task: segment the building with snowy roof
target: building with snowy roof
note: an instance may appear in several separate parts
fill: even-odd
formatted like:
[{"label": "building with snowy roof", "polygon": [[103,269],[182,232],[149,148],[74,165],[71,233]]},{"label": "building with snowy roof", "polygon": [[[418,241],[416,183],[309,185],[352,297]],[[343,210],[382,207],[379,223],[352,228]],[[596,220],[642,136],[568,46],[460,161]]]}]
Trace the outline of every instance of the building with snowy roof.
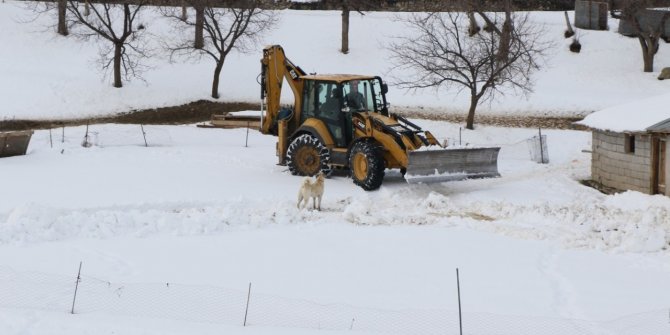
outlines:
[{"label": "building with snowy roof", "polygon": [[604,186],[621,190],[633,190],[649,194],[661,194],[670,195],[670,188],[666,188],[666,182],[670,174],[667,163],[668,148],[666,144],[670,137],[670,94],[663,95],[604,109],[591,114],[577,124],[586,126],[592,130],[592,179]]}]

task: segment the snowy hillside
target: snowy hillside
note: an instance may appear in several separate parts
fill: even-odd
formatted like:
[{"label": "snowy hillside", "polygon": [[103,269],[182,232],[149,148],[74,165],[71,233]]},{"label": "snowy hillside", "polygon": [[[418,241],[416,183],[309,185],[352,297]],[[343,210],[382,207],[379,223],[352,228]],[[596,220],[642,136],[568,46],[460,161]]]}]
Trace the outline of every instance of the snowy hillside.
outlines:
[{"label": "snowy hillside", "polygon": [[[0,117],[6,119],[79,118],[116,113],[137,109],[176,105],[200,99],[208,99],[213,68],[211,60],[169,64],[164,53],[157,49],[144,76],[145,81],[135,80],[122,89],[112,89],[110,77],[102,79],[97,60],[98,49],[96,43],[79,41],[72,37],[64,38],[54,33],[55,17],[45,14],[34,20],[34,14],[26,10],[24,4],[14,0],[0,3],[0,43],[6,47],[0,49],[0,96],[4,97]],[[546,26],[546,38],[555,43],[544,70],[535,76],[535,92],[527,98],[509,94],[492,105],[485,105],[480,108],[480,113],[580,116],[602,108],[666,92],[670,83],[656,80],[657,73],[643,73],[639,45],[636,40],[622,37],[612,31],[577,31],[583,46],[581,54],[568,52],[569,41],[563,38],[565,24],[562,12],[532,13],[533,20]],[[307,72],[379,74],[388,78],[391,67],[388,51],[384,49],[394,37],[406,33],[405,26],[395,18],[409,14],[379,13],[351,14],[350,55],[339,54],[340,12],[315,12],[281,11],[276,29],[263,39],[264,44],[282,44],[290,58]],[[221,91],[223,101],[258,102],[259,50],[246,54],[232,54],[223,67]],[[466,111],[469,97],[463,95],[456,97],[454,92],[426,90],[422,92],[410,93],[390,86],[389,100],[394,108],[454,113]],[[149,9],[140,20],[147,28],[147,33],[164,38],[170,33],[165,21]],[[656,59],[656,71],[670,65],[670,48],[663,44]],[[614,30],[619,23],[613,19],[609,25]]]}]

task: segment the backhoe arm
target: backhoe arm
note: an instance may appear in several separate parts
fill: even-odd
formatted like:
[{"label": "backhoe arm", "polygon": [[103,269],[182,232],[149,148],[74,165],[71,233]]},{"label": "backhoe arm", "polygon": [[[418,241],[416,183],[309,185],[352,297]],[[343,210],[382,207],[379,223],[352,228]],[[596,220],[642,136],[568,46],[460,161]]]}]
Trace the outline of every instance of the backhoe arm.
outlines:
[{"label": "backhoe arm", "polygon": [[286,58],[283,48],[278,45],[264,47],[261,63],[261,98],[263,102],[262,109],[261,132],[265,134],[271,133],[274,125],[277,121],[280,109],[281,89],[285,77],[294,95],[294,110],[293,119],[286,120],[295,128],[299,119],[299,113],[301,109],[301,94],[304,84],[301,77],[306,74],[301,68],[293,64],[290,60]]}]

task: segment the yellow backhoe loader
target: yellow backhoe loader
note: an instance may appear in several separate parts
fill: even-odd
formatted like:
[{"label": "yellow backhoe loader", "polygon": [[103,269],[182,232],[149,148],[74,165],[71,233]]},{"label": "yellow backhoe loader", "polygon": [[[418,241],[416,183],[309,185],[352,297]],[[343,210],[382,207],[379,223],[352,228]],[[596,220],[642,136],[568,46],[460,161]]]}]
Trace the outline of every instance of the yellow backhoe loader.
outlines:
[{"label": "yellow backhoe loader", "polygon": [[[498,176],[497,163],[499,148],[444,148],[433,135],[399,115],[389,114],[386,96],[388,89],[380,77],[359,75],[325,75],[307,74],[287,58],[281,46],[274,45],[264,48],[261,69],[261,91],[262,105],[260,128],[262,133],[278,136],[277,151],[280,165],[287,165],[292,174],[311,176],[321,171],[327,174],[334,168],[350,169],[353,182],[366,190],[374,190],[380,187],[387,169],[399,169],[409,182],[429,182]],[[288,82],[295,98],[293,108],[281,108],[280,99],[284,79]]]}]

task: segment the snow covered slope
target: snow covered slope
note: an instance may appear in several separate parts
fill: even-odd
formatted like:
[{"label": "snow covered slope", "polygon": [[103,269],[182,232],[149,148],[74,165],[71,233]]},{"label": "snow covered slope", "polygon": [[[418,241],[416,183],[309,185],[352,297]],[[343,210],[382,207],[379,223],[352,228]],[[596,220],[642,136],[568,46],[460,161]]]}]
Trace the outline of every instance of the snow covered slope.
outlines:
[{"label": "snow covered slope", "polygon": [[[112,89],[109,76],[103,79],[97,61],[98,46],[94,43],[79,41],[72,37],[61,37],[53,32],[54,16],[44,15],[35,20],[33,14],[19,1],[10,0],[0,4],[0,45],[11,46],[0,49],[0,119],[43,119],[80,118],[117,113],[137,109],[176,105],[200,99],[208,99],[213,68],[211,60],[169,64],[158,48],[147,65],[152,66],[144,75],[145,81],[135,80],[121,89]],[[583,48],[579,55],[568,51],[569,40],[563,39],[564,19],[562,12],[532,13],[533,20],[546,26],[547,39],[553,41],[555,46],[546,62],[545,69],[535,76],[535,91],[528,99],[510,94],[491,105],[482,105],[479,112],[490,114],[526,114],[556,116],[581,116],[602,108],[666,92],[670,83],[656,80],[656,73],[642,73],[639,45],[636,40],[622,37],[612,31],[578,31]],[[344,56],[338,52],[340,31],[340,12],[320,12],[282,11],[276,29],[262,40],[266,44],[282,44],[290,58],[307,72],[379,74],[387,78],[392,67],[386,47],[393,37],[406,33],[405,27],[395,19],[408,14],[378,13],[352,14],[351,19],[350,54]],[[259,72],[260,46],[257,51],[246,54],[232,53],[223,68],[221,90],[222,100],[257,102],[259,91],[256,79]],[[426,90],[421,92],[409,93],[390,86],[389,100],[395,108],[438,112],[461,113],[466,111],[469,98],[463,95],[456,97],[456,92]],[[148,33],[165,38],[169,31],[165,21],[152,11],[146,11],[140,21],[145,24]],[[656,58],[656,70],[669,66],[668,47],[663,44]],[[615,29],[618,23],[613,19],[609,25]]]}]

